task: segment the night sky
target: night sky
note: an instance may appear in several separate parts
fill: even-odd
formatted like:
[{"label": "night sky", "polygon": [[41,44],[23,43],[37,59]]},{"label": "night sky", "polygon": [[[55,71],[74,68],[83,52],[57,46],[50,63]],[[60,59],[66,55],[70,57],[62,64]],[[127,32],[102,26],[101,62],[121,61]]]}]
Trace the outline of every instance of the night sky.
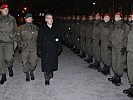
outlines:
[{"label": "night sky", "polygon": [[[108,13],[112,13],[116,11],[121,11],[125,14],[127,14],[132,11],[131,10],[133,5],[133,0],[1,0],[1,2],[0,4],[5,3],[11,4],[10,5],[10,13],[11,13],[15,16],[17,16],[19,14],[21,16],[29,12],[33,13],[36,16],[40,15],[38,14],[40,13],[51,12],[55,14],[56,15],[70,15],[77,14],[75,15],[89,14],[95,12]],[[22,12],[26,6],[26,11]]]}]

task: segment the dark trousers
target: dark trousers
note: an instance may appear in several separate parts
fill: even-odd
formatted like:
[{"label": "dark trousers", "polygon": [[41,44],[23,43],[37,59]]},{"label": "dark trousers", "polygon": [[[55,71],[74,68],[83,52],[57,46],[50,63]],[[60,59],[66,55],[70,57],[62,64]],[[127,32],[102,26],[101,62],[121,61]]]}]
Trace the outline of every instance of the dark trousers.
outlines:
[{"label": "dark trousers", "polygon": [[44,77],[46,81],[49,81],[52,77],[53,79],[53,71],[49,72],[48,71],[44,71]]}]

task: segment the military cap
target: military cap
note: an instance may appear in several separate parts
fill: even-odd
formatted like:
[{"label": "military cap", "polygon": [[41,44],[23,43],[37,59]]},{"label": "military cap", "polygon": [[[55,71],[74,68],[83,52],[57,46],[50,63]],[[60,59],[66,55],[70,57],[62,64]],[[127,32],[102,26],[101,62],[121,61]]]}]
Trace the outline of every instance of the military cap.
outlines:
[{"label": "military cap", "polygon": [[25,15],[27,16],[23,17],[26,19],[33,16],[32,15],[32,14],[29,13]]},{"label": "military cap", "polygon": [[1,5],[0,9],[8,8],[10,6],[8,4],[5,4]]},{"label": "military cap", "polygon": [[122,13],[120,12],[116,12],[115,15],[120,15],[122,18]]}]

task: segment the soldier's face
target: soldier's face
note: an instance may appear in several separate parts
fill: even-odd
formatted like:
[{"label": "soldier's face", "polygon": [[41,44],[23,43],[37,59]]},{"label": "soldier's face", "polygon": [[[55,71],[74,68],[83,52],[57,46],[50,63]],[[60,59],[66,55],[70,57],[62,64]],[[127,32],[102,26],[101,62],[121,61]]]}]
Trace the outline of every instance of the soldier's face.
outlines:
[{"label": "soldier's face", "polygon": [[53,16],[52,15],[47,15],[45,18],[45,22],[46,20],[47,24],[52,25],[53,23]]},{"label": "soldier's face", "polygon": [[101,17],[98,15],[96,15],[95,19],[98,20],[100,20]]},{"label": "soldier's face", "polygon": [[115,20],[116,22],[121,20],[121,16],[119,15],[115,15]]},{"label": "soldier's face", "polygon": [[89,16],[89,20],[93,20],[93,17],[91,16]]},{"label": "soldier's face", "polygon": [[5,9],[0,9],[2,15],[4,16],[8,15],[9,9],[7,8],[3,8]]},{"label": "soldier's face", "polygon": [[25,19],[27,23],[32,23],[33,22],[33,18],[32,17],[28,17],[30,18]]},{"label": "soldier's face", "polygon": [[107,22],[111,19],[110,18],[109,16],[104,16],[104,21]]},{"label": "soldier's face", "polygon": [[85,21],[86,19],[85,15],[84,17],[83,15],[82,20]]},{"label": "soldier's face", "polygon": [[132,21],[133,19],[133,15],[132,14],[130,18],[131,18]]}]

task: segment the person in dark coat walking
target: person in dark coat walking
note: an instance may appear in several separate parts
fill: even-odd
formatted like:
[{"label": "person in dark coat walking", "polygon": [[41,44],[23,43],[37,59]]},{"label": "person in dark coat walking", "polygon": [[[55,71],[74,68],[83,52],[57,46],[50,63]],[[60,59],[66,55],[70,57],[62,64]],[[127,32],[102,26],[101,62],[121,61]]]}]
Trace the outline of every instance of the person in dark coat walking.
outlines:
[{"label": "person in dark coat walking", "polygon": [[41,28],[40,26],[38,38],[37,40],[38,46],[38,54],[40,55],[41,59],[42,68],[42,72],[44,72],[45,81],[45,85],[50,85],[50,79],[53,78],[53,72],[58,70],[58,49],[60,45],[59,33],[58,26],[55,25],[55,23],[53,23],[53,15],[51,14],[46,14],[45,17],[45,22],[46,22]]}]

